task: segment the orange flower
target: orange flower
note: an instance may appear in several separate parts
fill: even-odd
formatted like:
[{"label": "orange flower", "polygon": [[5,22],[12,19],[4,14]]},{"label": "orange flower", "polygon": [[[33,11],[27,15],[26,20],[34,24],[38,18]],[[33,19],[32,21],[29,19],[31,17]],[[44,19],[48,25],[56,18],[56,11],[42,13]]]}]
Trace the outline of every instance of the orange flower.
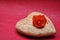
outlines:
[{"label": "orange flower", "polygon": [[45,25],[47,21],[45,17],[43,16],[45,15],[37,15],[33,16],[33,26],[40,28],[43,28]]}]

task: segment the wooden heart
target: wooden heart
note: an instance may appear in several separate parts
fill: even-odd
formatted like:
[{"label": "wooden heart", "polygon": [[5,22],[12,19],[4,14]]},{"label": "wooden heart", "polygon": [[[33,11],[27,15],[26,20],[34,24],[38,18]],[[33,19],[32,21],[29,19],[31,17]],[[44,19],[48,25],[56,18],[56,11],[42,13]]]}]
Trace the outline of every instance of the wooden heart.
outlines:
[{"label": "wooden heart", "polygon": [[[33,12],[31,13],[26,17],[16,23],[16,27],[19,32],[26,35],[31,36],[41,37],[42,36],[48,36],[53,35],[57,32],[56,31],[55,27],[52,22],[45,14],[38,12]],[[32,21],[33,23],[33,19],[32,19],[34,15],[44,15],[47,21],[45,26],[42,28],[37,28],[34,26],[33,25]]]}]

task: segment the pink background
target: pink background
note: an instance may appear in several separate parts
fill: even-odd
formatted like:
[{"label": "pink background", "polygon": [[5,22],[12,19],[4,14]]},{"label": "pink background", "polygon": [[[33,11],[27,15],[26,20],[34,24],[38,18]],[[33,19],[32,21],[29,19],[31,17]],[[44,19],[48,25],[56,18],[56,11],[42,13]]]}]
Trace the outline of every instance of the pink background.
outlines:
[{"label": "pink background", "polygon": [[[60,40],[60,1],[53,1],[55,0],[51,1],[39,1],[35,0],[37,1],[32,0],[34,1],[30,0],[28,1],[29,0],[23,1],[18,1],[14,0],[12,1],[8,0],[10,1],[6,1],[2,0],[4,1],[0,1],[0,40],[36,40],[34,39],[38,40],[36,39],[42,40],[42,39],[46,40],[44,39],[49,40]],[[17,32],[16,31],[15,25],[17,21],[25,17],[31,12],[32,12],[35,11],[41,12],[45,14],[51,19],[54,24],[57,31],[55,36],[54,37],[50,37],[38,38],[27,37],[23,36]]]}]

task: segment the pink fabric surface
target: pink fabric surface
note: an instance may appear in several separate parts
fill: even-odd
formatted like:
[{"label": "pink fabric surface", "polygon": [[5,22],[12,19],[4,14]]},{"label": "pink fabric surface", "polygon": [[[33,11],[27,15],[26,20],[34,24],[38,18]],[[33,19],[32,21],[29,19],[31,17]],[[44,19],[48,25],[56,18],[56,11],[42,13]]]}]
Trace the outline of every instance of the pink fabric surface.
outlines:
[{"label": "pink fabric surface", "polygon": [[[43,40],[41,39],[48,40],[60,40],[60,1],[34,1],[30,0],[32,1],[0,1],[0,40],[38,40],[36,39]],[[18,21],[27,16],[30,12],[35,12],[33,11],[37,12],[41,12],[47,15],[52,21],[56,29],[56,31],[57,31],[55,36],[51,38],[52,37],[42,38],[36,38],[38,39],[35,38],[22,36],[22,35],[16,32],[16,27],[15,26],[17,21]]]}]

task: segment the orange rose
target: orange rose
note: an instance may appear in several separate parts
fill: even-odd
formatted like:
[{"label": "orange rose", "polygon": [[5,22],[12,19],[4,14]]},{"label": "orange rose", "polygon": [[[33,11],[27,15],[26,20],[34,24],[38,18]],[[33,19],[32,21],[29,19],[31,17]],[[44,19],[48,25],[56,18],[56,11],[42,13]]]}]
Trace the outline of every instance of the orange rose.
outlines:
[{"label": "orange rose", "polygon": [[33,16],[33,26],[40,28],[43,28],[45,25],[47,21],[45,17],[43,16],[45,15],[37,15]]}]

